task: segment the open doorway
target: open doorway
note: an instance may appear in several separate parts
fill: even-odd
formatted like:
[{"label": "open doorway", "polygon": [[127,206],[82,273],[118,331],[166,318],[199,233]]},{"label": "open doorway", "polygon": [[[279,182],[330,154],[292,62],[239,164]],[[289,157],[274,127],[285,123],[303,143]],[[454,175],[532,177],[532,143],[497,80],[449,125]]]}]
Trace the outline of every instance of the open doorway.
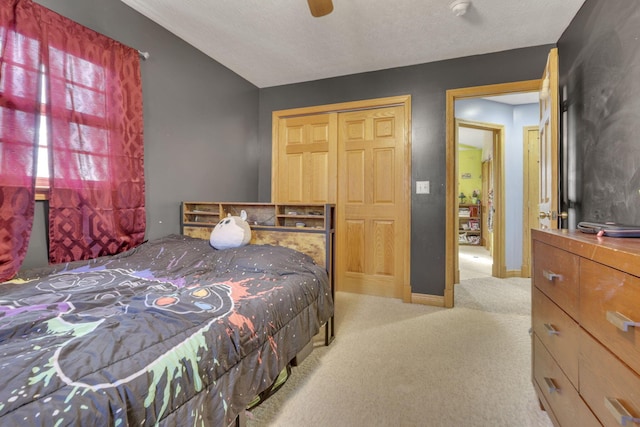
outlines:
[{"label": "open doorway", "polygon": [[[459,266],[458,240],[459,232],[459,173],[457,137],[456,112],[456,101],[498,96],[509,94],[538,92],[540,85],[540,79],[520,82],[456,89],[447,91],[446,104],[447,132],[447,188],[446,247],[445,306],[452,307],[454,298],[454,284],[460,279]],[[492,267],[492,275],[496,277],[508,277],[521,275],[519,265],[516,271],[507,268],[505,256],[506,237],[505,224],[512,217],[506,218],[504,181],[505,177],[505,162],[504,153],[494,153],[493,161],[494,181],[494,188],[491,213],[493,218]],[[515,205],[511,204],[509,208],[509,215],[513,214]],[[521,153],[517,161],[521,164],[522,158]],[[518,202],[519,206],[516,212],[521,209],[522,204]],[[516,218],[520,225],[522,217]],[[511,239],[508,244],[514,245]],[[521,234],[521,227],[517,233]],[[519,245],[518,252],[522,251]],[[521,178],[518,185],[522,184]]]},{"label": "open doorway", "polygon": [[493,276],[494,223],[493,210],[493,201],[496,188],[494,177],[501,175],[495,173],[494,166],[497,162],[493,161],[494,154],[500,155],[503,150],[504,127],[500,125],[456,119],[456,131],[458,162],[458,273],[456,284],[463,280]]}]

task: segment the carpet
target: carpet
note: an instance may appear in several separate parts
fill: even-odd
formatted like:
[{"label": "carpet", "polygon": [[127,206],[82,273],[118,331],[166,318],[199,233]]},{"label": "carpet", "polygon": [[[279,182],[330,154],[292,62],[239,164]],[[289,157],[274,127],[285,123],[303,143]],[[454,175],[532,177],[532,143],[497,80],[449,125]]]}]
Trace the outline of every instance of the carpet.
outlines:
[{"label": "carpet", "polygon": [[455,286],[455,308],[448,309],[405,303],[392,299],[338,292],[336,296],[336,339],[328,348],[322,345],[322,332],[316,339],[314,351],[301,365],[293,369],[291,377],[277,393],[248,414],[247,427],[274,426],[442,426],[460,425],[484,427],[491,426],[547,427],[552,425],[546,413],[540,410],[531,382],[530,293],[529,279],[496,279],[491,277],[465,280]]}]

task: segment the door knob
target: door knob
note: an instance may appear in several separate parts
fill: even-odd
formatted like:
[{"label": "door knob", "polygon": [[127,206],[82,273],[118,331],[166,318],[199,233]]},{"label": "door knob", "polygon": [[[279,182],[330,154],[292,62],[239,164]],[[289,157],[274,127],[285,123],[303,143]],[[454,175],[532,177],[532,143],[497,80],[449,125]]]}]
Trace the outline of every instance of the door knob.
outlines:
[{"label": "door knob", "polygon": [[567,219],[568,217],[568,213],[566,212],[560,212],[559,215],[560,218],[563,219]]},{"label": "door knob", "polygon": [[542,219],[549,218],[550,220],[551,216],[551,213],[549,212],[540,212],[539,214],[539,218]]}]

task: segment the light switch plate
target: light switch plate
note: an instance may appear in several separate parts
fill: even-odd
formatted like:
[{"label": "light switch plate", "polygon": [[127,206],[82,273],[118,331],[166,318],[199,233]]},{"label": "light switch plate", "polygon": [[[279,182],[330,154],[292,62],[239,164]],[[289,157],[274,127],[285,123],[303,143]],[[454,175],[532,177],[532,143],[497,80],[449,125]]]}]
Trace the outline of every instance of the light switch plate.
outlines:
[{"label": "light switch plate", "polygon": [[428,181],[416,181],[416,194],[429,194],[430,192],[430,182]]}]

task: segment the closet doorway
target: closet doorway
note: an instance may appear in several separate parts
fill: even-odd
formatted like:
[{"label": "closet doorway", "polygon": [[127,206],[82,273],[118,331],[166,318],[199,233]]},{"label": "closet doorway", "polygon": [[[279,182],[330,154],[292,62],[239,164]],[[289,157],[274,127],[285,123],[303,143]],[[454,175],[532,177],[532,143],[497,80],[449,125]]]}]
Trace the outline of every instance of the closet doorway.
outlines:
[{"label": "closet doorway", "polygon": [[335,248],[336,262],[336,290],[396,298],[411,303],[410,270],[411,171],[411,96],[394,97],[277,111],[273,113],[272,156],[272,203],[335,203],[337,212]]}]

